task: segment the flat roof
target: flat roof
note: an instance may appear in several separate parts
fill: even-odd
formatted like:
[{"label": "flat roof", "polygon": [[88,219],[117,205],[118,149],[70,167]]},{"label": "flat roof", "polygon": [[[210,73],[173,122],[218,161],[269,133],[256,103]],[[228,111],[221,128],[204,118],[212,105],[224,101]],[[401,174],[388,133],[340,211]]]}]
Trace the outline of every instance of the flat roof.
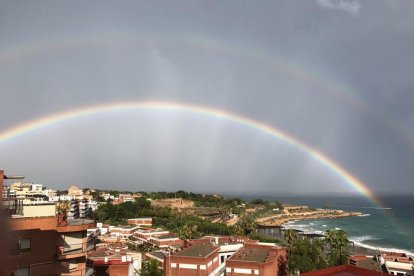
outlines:
[{"label": "flat roof", "polygon": [[196,244],[183,249],[174,255],[175,256],[198,257],[206,257],[217,249],[217,247],[213,247],[211,244],[199,243],[201,244]]},{"label": "flat roof", "polygon": [[151,255],[158,258],[163,259],[165,258],[163,257],[167,255],[163,252],[157,251],[153,251],[155,252],[148,252],[147,255]]},{"label": "flat roof", "polygon": [[265,262],[266,259],[268,255],[270,247],[268,248],[248,247],[244,247],[234,255],[231,258],[231,260],[243,261],[258,262]]},{"label": "flat roof", "polygon": [[169,232],[168,230],[160,229],[162,228],[159,228],[155,229],[138,229],[137,232],[140,233],[150,233],[165,232]]}]

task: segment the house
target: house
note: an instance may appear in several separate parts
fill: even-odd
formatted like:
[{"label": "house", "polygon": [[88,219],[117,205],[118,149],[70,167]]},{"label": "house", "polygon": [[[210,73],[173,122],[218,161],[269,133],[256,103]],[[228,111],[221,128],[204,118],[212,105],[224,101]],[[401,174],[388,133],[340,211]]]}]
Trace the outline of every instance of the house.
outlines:
[{"label": "house", "polygon": [[134,276],[134,260],[132,256],[127,253],[127,247],[119,243],[108,245],[98,247],[95,251],[89,253],[88,258],[88,263],[95,271],[95,276]]},{"label": "house", "polygon": [[165,275],[173,276],[212,275],[220,275],[220,269],[225,267],[219,265],[219,260],[218,255],[219,247],[211,244],[212,243],[198,243],[194,244],[190,242],[187,246],[173,255],[169,255],[164,257],[164,271]]},{"label": "house", "polygon": [[226,275],[234,276],[255,275],[265,276],[270,275],[279,275],[280,272],[283,276],[282,270],[286,272],[287,266],[287,248],[256,243],[245,243],[243,247],[241,248],[226,261]]}]

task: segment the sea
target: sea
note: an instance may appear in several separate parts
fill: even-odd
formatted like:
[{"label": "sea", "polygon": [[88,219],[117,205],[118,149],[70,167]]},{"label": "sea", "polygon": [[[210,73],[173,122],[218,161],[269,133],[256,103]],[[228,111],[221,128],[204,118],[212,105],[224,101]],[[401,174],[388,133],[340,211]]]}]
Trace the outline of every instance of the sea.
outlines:
[{"label": "sea", "polygon": [[290,222],[284,225],[288,228],[292,228],[309,232],[322,233],[329,229],[343,229],[347,234],[349,239],[357,245],[376,250],[400,252],[404,252],[414,256],[414,196],[385,196],[380,198],[381,207],[377,206],[367,199],[362,197],[354,196],[295,196],[273,197],[260,197],[267,200],[278,200],[284,203],[306,205],[313,208],[325,208],[338,209],[349,211],[362,212],[361,216],[331,219],[309,220],[303,220]]}]

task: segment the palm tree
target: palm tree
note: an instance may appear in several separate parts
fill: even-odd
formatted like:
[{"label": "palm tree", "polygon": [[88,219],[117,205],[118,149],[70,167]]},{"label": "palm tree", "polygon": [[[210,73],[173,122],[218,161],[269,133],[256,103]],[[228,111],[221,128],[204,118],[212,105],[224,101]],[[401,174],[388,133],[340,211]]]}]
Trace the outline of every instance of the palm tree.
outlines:
[{"label": "palm tree", "polygon": [[331,261],[332,265],[337,265],[342,264],[346,261],[345,260],[344,256],[346,256],[348,249],[348,241],[347,236],[345,231],[341,230],[327,230],[326,240],[330,248],[330,253]]},{"label": "palm tree", "polygon": [[292,229],[288,229],[284,231],[284,238],[289,245],[292,245],[293,241],[295,241],[297,239],[297,235],[295,231]]},{"label": "palm tree", "polygon": [[197,232],[198,226],[194,224],[195,225],[184,224],[186,225],[184,225],[178,229],[178,235],[181,239],[185,240],[188,239],[192,239]]},{"label": "palm tree", "polygon": [[236,230],[238,234],[245,235],[247,235],[251,233],[256,230],[257,225],[253,218],[247,217],[245,217],[239,221],[236,226]]}]

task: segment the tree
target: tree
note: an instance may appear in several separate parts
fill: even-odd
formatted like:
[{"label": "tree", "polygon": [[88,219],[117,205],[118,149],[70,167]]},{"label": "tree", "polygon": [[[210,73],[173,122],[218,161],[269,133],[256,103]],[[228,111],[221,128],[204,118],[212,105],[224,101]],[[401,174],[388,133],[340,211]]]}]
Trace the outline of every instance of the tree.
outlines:
[{"label": "tree", "polygon": [[253,218],[248,217],[244,217],[236,224],[235,229],[237,234],[242,235],[248,235],[252,233],[252,232],[256,230],[257,225]]},{"label": "tree", "polygon": [[284,238],[289,245],[290,245],[294,242],[293,241],[297,239],[297,235],[295,231],[296,230],[290,229],[288,229],[284,231]]},{"label": "tree", "polygon": [[191,239],[195,237],[195,236],[199,236],[199,234],[197,231],[198,227],[196,224],[190,225],[191,224],[186,224],[184,225],[178,229],[178,235],[180,239]]},{"label": "tree", "polygon": [[328,257],[329,264],[333,266],[339,265],[346,264],[348,251],[348,241],[347,236],[345,231],[341,230],[328,230],[326,234],[326,242],[328,243],[330,250]]},{"label": "tree", "polygon": [[157,262],[154,260],[146,261],[146,260],[142,262],[142,267],[138,274],[141,276],[163,276],[163,270],[159,269],[158,266]]}]

